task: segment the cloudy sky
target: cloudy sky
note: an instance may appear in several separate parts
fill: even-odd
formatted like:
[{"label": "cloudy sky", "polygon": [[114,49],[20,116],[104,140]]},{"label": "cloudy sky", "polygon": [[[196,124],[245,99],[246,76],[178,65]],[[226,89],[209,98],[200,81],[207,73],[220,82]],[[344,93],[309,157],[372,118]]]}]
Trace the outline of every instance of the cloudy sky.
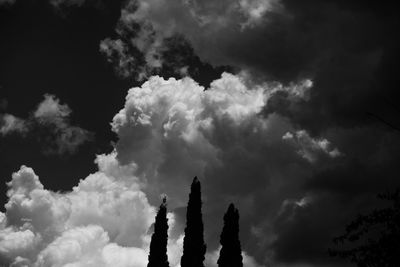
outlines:
[{"label": "cloudy sky", "polygon": [[131,0],[117,1],[95,0],[0,0],[0,202],[0,266],[67,266],[146,267],[151,230],[156,210],[164,193],[168,196],[170,235],[168,251],[170,267],[179,267],[188,192],[193,177],[197,175],[202,183],[203,211],[207,248],[206,267],[216,267],[223,214],[231,201],[240,211],[240,231],[245,267],[334,267],[351,265],[328,256],[327,251],[333,240],[357,214],[369,211],[378,205],[375,194],[400,186],[397,161],[400,157],[399,58],[399,19],[396,8],[387,2],[326,0]]}]

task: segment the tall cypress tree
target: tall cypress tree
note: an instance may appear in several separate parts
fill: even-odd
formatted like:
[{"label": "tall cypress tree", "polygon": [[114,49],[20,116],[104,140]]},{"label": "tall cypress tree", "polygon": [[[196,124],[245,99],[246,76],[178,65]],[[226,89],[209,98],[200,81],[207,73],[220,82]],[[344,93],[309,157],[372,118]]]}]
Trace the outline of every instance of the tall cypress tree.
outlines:
[{"label": "tall cypress tree", "polygon": [[151,239],[150,247],[150,251],[148,259],[148,263],[147,267],[169,267],[167,252],[168,232],[168,228],[167,209],[166,198],[164,198],[162,203],[156,216],[154,227],[154,232]]},{"label": "tall cypress tree", "polygon": [[195,177],[192,183],[191,187],[191,191],[189,195],[189,200],[187,208],[186,221],[185,235],[183,243],[183,255],[181,259],[181,267],[204,267],[203,262],[205,258],[206,248],[203,235],[204,226],[203,225],[201,207],[202,207],[201,194],[201,186],[199,181],[197,177]]},{"label": "tall cypress tree", "polygon": [[241,246],[239,238],[239,212],[232,203],[229,207],[224,217],[224,224],[222,232],[220,238],[220,242],[222,246],[220,252],[220,256],[217,262],[219,267],[243,267],[243,260],[241,250]]}]

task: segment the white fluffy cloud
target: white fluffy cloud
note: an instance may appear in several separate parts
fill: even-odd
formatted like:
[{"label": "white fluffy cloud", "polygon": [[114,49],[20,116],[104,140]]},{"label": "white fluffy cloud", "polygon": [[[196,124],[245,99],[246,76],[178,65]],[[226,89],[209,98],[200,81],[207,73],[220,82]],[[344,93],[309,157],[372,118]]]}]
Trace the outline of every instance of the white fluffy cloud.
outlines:
[{"label": "white fluffy cloud", "polygon": [[[305,132],[297,131],[288,120],[274,113],[266,118],[261,114],[271,96],[278,92],[284,92],[295,101],[307,101],[308,91],[313,83],[308,80],[286,86],[279,83],[268,83],[260,84],[252,83],[247,75],[235,75],[224,73],[220,79],[214,81],[207,90],[188,77],[180,80],[152,77],[140,87],[130,89],[126,98],[125,107],[113,118],[112,129],[118,134],[119,140],[116,145],[117,157],[121,164],[137,163],[137,177],[147,185],[143,188],[152,203],[162,192],[170,196],[171,208],[186,206],[187,196],[187,187],[181,185],[189,185],[193,176],[198,175],[201,179],[203,187],[206,233],[210,251],[216,250],[222,215],[230,201],[234,201],[242,212],[243,234],[249,240],[243,243],[245,248],[252,256],[257,254],[259,259],[267,255],[268,247],[273,241],[273,237],[266,237],[265,233],[271,232],[271,224],[277,215],[282,204],[288,199],[298,199],[304,181],[312,174],[311,161],[303,159],[307,156],[315,160],[323,159],[328,164],[341,153],[325,138],[312,138]],[[292,142],[281,138],[288,132],[298,133]],[[261,244],[258,251],[247,250],[255,243]],[[260,214],[259,210],[269,206],[270,213]],[[260,229],[262,235],[255,234],[249,229]]]},{"label": "white fluffy cloud", "polygon": [[[258,178],[251,178],[252,174],[262,176],[267,184],[270,174],[265,165],[274,165],[264,161],[271,157],[270,161],[277,161],[272,156],[263,156],[277,144],[286,149],[293,150],[281,140],[282,135],[294,129],[285,119],[274,115],[266,119],[260,114],[271,95],[279,91],[286,91],[295,98],[304,98],[305,93],[312,83],[308,81],[286,87],[278,83],[274,83],[249,86],[248,77],[224,73],[220,79],[214,81],[207,90],[188,77],[178,81],[172,78],[168,80],[154,76],[140,87],[130,89],[126,98],[125,107],[113,118],[112,129],[120,136],[116,146],[118,160],[123,164],[135,162],[138,167],[138,175],[147,181],[149,193],[157,189],[174,195],[174,200],[184,205],[186,198],[186,189],[175,188],[177,183],[184,182],[188,184],[193,176],[206,177],[211,184],[228,182],[228,178],[239,185],[238,191],[249,190],[245,193],[252,193],[253,187],[240,187],[247,176],[252,180]],[[320,142],[309,140],[310,144],[329,153],[329,142],[322,138]]]},{"label": "white fluffy cloud", "polygon": [[[24,166],[18,172],[14,173],[12,179],[8,184],[9,188],[8,193],[9,201],[5,206],[6,210],[3,227],[0,231],[0,246],[1,262],[11,263],[18,260],[17,255],[39,266],[63,266],[69,263],[73,266],[108,266],[115,265],[116,254],[137,255],[137,259],[126,256],[125,263],[121,262],[116,266],[142,266],[147,258],[146,248],[148,244],[147,232],[154,219],[155,210],[148,202],[144,193],[140,191],[137,180],[127,178],[134,166],[127,166],[119,168],[113,153],[107,156],[98,156],[98,162],[100,171],[89,176],[70,192],[66,193],[57,193],[46,190],[32,169]],[[94,260],[99,258],[98,265]]]},{"label": "white fluffy cloud", "polygon": [[36,236],[32,231],[28,229],[19,231],[15,231],[10,228],[6,228],[0,232],[0,253],[10,259],[24,256],[29,257],[29,252],[34,251],[36,246],[40,244],[40,237]]},{"label": "white fluffy cloud", "polygon": [[[168,253],[171,266],[179,267],[182,245],[183,220],[180,209],[186,206],[189,184],[194,175],[199,175],[203,188],[205,231],[208,247],[207,261],[212,267],[218,255],[218,238],[221,228],[222,216],[229,202],[234,201],[240,209],[245,267],[259,266],[253,256],[258,255],[257,251],[249,246],[248,238],[253,238],[257,242],[266,242],[264,235],[257,235],[255,229],[263,232],[265,225],[271,225],[274,215],[254,212],[261,206],[270,205],[277,213],[287,199],[299,199],[288,191],[284,193],[278,188],[282,185],[296,187],[301,177],[309,174],[307,164],[297,152],[302,149],[320,150],[327,153],[332,152],[327,140],[316,141],[307,135],[295,140],[299,143],[294,146],[281,138],[286,133],[295,131],[287,120],[274,114],[266,118],[260,114],[271,95],[279,91],[286,91],[295,98],[305,99],[305,93],[311,85],[307,82],[285,86],[275,83],[256,85],[247,76],[224,73],[220,79],[214,81],[207,90],[188,77],[180,80],[152,77],[140,87],[129,89],[125,105],[111,122],[112,130],[120,137],[113,153],[97,156],[98,171],[81,180],[70,192],[61,193],[47,190],[32,169],[24,166],[12,176],[7,194],[6,213],[0,215],[0,263],[15,266],[128,266],[141,267],[146,265],[152,224],[161,193],[169,195],[169,208],[175,212],[169,214],[170,234]],[[41,123],[60,124],[70,113],[70,109],[51,96],[46,96],[33,115]],[[267,245],[261,245],[260,249],[265,252]]]},{"label": "white fluffy cloud", "polygon": [[143,249],[135,247],[122,247],[115,243],[111,243],[107,233],[102,227],[95,225],[89,225],[84,227],[76,227],[65,232],[51,243],[39,254],[35,265],[46,267],[66,266],[85,267],[104,267],[108,266],[125,267],[129,266],[136,267],[143,267],[147,265],[147,254]]},{"label": "white fluffy cloud", "polygon": [[242,131],[248,131],[257,135],[262,131],[267,131],[268,125],[263,119],[257,117],[265,102],[267,91],[260,87],[248,90],[240,78],[230,74],[223,74],[222,78],[213,82],[209,90],[205,90],[190,78],[176,80],[172,78],[167,81],[159,77],[154,77],[140,87],[130,89],[127,96],[125,106],[113,119],[112,127],[119,137],[119,141],[116,146],[118,159],[123,163],[135,162],[139,168],[137,173],[147,181],[149,191],[156,190],[162,190],[158,195],[163,191],[174,196],[172,200],[184,205],[186,201],[186,189],[177,189],[175,182],[180,181],[189,184],[194,175],[204,177],[206,169],[210,167],[218,167],[226,163],[219,157],[225,153],[223,145],[229,140],[217,140],[226,136],[220,136],[222,130],[233,131],[225,138],[235,138],[231,141],[237,141]]}]

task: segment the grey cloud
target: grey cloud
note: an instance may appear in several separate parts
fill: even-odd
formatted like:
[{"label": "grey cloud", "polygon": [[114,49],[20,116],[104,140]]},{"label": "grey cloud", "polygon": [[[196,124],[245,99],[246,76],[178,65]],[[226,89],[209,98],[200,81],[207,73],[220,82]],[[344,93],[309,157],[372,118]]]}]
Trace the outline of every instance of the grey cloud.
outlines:
[{"label": "grey cloud", "polygon": [[[384,192],[400,186],[396,169],[396,160],[400,155],[400,145],[398,136],[383,129],[365,128],[346,130],[342,129],[333,131],[327,135],[330,140],[343,150],[345,155],[332,164],[325,165],[313,169],[312,175],[303,179],[301,191],[308,192],[312,197],[309,205],[303,207],[291,206],[275,220],[276,234],[280,237],[271,244],[276,257],[287,263],[304,262],[312,262],[318,266],[324,264],[334,264],[335,260],[326,258],[327,249],[332,246],[332,238],[343,232],[345,226],[360,213],[367,213],[379,206],[376,196],[377,192]],[[336,262],[339,267],[347,263]]]},{"label": "grey cloud", "polygon": [[44,128],[49,135],[43,140],[47,143],[45,146],[44,152],[50,154],[74,154],[78,148],[86,142],[92,140],[93,134],[82,128],[70,125],[69,118],[72,111],[66,104],[60,104],[58,99],[52,95],[45,95],[43,101],[38,106],[36,110],[33,114],[34,119],[40,126]]},{"label": "grey cloud", "polygon": [[[241,233],[243,248],[250,256],[254,256],[260,264],[285,264],[285,257],[278,257],[276,244],[286,232],[277,229],[283,203],[296,199],[306,208],[310,207],[304,197],[310,194],[313,203],[314,188],[306,185],[318,170],[328,168],[340,163],[344,158],[328,155],[335,149],[330,147],[328,139],[315,140],[302,131],[305,140],[295,140],[300,144],[294,145],[282,139],[285,134],[296,130],[289,120],[281,116],[274,114],[266,118],[259,115],[276,89],[291,92],[294,87],[286,87],[278,83],[249,86],[250,82],[244,77],[225,73],[206,90],[188,78],[180,80],[153,77],[140,87],[130,89],[127,96],[125,106],[114,118],[112,125],[119,138],[116,145],[117,157],[121,164],[136,163],[138,167],[138,177],[146,183],[145,191],[151,203],[159,200],[159,194],[166,193],[170,198],[170,207],[177,209],[177,222],[183,223],[181,208],[187,204],[187,189],[181,184],[190,184],[190,179],[197,174],[202,182],[206,236],[209,248],[213,250],[218,248],[217,238],[220,232],[222,215],[229,202],[235,202],[241,211]],[[314,164],[305,159],[298,153],[298,149],[309,149],[318,160],[318,164]],[[329,260],[322,249],[314,252],[328,264]],[[322,240],[329,240],[330,231],[320,235]],[[312,262],[313,254],[304,254]],[[293,253],[300,253],[301,248],[297,248]],[[339,227],[338,220],[331,223]],[[332,147],[336,147],[336,143],[332,140]],[[320,196],[316,193],[316,202]],[[309,245],[318,247],[317,243]]]},{"label": "grey cloud", "polygon": [[299,101],[295,103],[282,92],[278,93],[271,99],[264,112],[265,116],[275,112],[288,117],[299,127],[310,131],[312,136],[321,134],[330,127],[351,127],[355,125],[370,124],[376,122],[367,116],[367,112],[392,118],[394,113],[388,110],[382,98],[393,99],[398,98],[396,87],[399,82],[396,72],[398,59],[398,40],[394,37],[400,24],[392,4],[378,5],[371,1],[364,2],[353,1],[346,4],[341,1],[320,1],[310,0],[299,3],[291,0],[273,1],[269,0],[235,1],[177,1],[128,1],[122,12],[117,28],[117,38],[103,41],[109,48],[104,53],[115,61],[119,72],[129,75],[154,74],[153,69],[164,63],[163,54],[170,49],[166,40],[175,36],[182,36],[193,48],[194,53],[199,56],[201,61],[210,63],[215,66],[228,65],[248,71],[259,80],[276,80],[286,83],[311,78],[315,84],[309,93],[309,101]]},{"label": "grey cloud", "polygon": [[121,164],[138,163],[138,175],[146,184],[145,191],[151,203],[159,200],[159,195],[165,192],[171,199],[170,208],[176,208],[178,226],[184,222],[182,207],[186,206],[187,192],[181,184],[190,184],[190,180],[195,174],[201,178],[204,200],[204,215],[207,243],[211,250],[218,248],[218,237],[221,226],[221,216],[229,202],[235,202],[241,211],[241,237],[244,250],[261,264],[283,266],[343,266],[343,262],[329,258],[327,251],[333,237],[340,232],[349,220],[358,213],[375,207],[374,196],[377,192],[400,185],[396,176],[396,160],[400,155],[398,136],[382,127],[375,128],[373,124],[352,128],[333,128],[325,131],[323,136],[313,136],[307,129],[299,130],[290,118],[274,113],[265,118],[262,113],[277,94],[283,94],[290,98],[292,104],[305,103],[311,99],[306,92],[314,89],[304,82],[287,86],[276,82],[260,83],[249,80],[253,76],[225,74],[205,89],[188,78],[181,80],[152,77],[140,87],[130,89],[124,108],[114,118],[112,125],[119,138],[116,145],[117,157]]},{"label": "grey cloud", "polygon": [[332,148],[330,142],[326,139],[315,139],[311,138],[307,132],[303,130],[301,130],[294,133],[287,132],[282,138],[284,140],[289,142],[298,147],[298,152],[302,157],[311,162],[315,162],[318,157],[318,155],[325,154],[325,155],[333,158],[341,156],[343,154],[336,148]]},{"label": "grey cloud", "polygon": [[[106,38],[99,47],[109,61],[116,63],[116,70],[124,77],[144,78],[167,69],[166,75],[194,76],[195,69],[203,60],[213,65],[229,64],[243,71],[238,76],[225,74],[208,88],[200,86],[190,79],[177,80],[152,77],[139,88],[133,88],[129,91],[124,108],[115,116],[112,125],[119,138],[116,147],[118,163],[135,165],[134,173],[142,183],[151,204],[158,204],[160,193],[166,193],[171,199],[171,207],[181,211],[187,200],[187,188],[193,175],[198,175],[202,180],[204,200],[204,213],[208,245],[212,249],[218,249],[217,239],[221,228],[221,216],[229,202],[234,201],[241,211],[241,237],[244,250],[260,263],[281,266],[344,266],[328,257],[326,250],[331,240],[355,214],[373,208],[375,204],[373,197],[377,192],[400,185],[397,176],[400,145],[398,135],[366,114],[370,112],[391,121],[397,121],[398,112],[381,99],[398,100],[398,41],[395,37],[400,23],[394,6],[370,1],[324,1],[308,0],[256,1],[127,1],[117,27],[116,38]],[[56,115],[56,119],[43,123],[51,126],[68,116]],[[176,223],[183,223],[182,212],[176,212]],[[189,56],[178,57],[174,50],[187,52]],[[55,114],[67,114],[66,109],[60,108]]]},{"label": "grey cloud", "polygon": [[[215,72],[210,64],[204,63],[204,60],[196,55],[197,51],[193,51],[192,45],[183,32],[177,31],[176,27],[191,27],[201,33],[199,25],[206,21],[211,20],[209,24],[217,20],[217,12],[210,16],[197,16],[197,9],[201,9],[214,10],[196,3],[179,1],[163,2],[149,1],[127,1],[121,12],[121,16],[116,28],[116,38],[105,38],[100,44],[100,51],[106,56],[107,60],[113,63],[117,73],[123,77],[133,79],[142,80],[156,74],[178,77],[183,77],[188,75],[195,76],[200,69],[208,74]],[[222,11],[228,2],[224,1],[224,4],[220,6]],[[244,6],[249,1],[242,1]],[[250,9],[254,7],[246,6],[245,8]],[[218,69],[215,71],[222,73]]]},{"label": "grey cloud", "polygon": [[28,126],[26,121],[15,116],[10,114],[2,114],[0,117],[1,121],[2,121],[0,129],[0,133],[4,136],[13,133],[19,133],[23,135],[27,133],[28,131]]},{"label": "grey cloud", "polygon": [[[342,262],[330,258],[326,252],[332,237],[341,231],[348,219],[375,206],[373,197],[376,192],[399,184],[395,171],[398,165],[395,159],[400,157],[400,144],[395,133],[368,125],[354,129],[340,128],[330,129],[319,137],[312,136],[306,129],[299,130],[290,119],[277,113],[272,113],[267,117],[262,114],[274,96],[282,91],[295,103],[309,100],[307,92],[313,88],[308,82],[301,81],[287,86],[277,82],[257,83],[244,73],[237,75],[225,73],[206,89],[190,78],[181,79],[152,77],[140,87],[130,88],[124,106],[113,119],[111,126],[119,139],[115,146],[115,152],[98,157],[99,172],[89,176],[69,193],[53,193],[43,189],[33,171],[24,167],[13,179],[9,192],[10,201],[4,218],[16,228],[0,230],[2,234],[12,233],[14,248],[4,241],[0,246],[15,262],[38,261],[51,263],[60,247],[72,240],[76,241],[82,249],[80,258],[69,257],[67,249],[60,259],[64,263],[84,263],[91,259],[99,260],[99,266],[110,266],[109,255],[93,253],[86,244],[95,241],[86,236],[94,236],[101,251],[117,251],[123,255],[133,254],[132,247],[125,251],[121,246],[134,246],[140,260],[147,242],[141,234],[147,233],[153,218],[154,207],[160,203],[160,194],[168,194],[171,213],[171,251],[174,267],[179,261],[182,232],[184,225],[184,208],[187,203],[188,186],[194,175],[199,176],[202,182],[203,210],[208,250],[207,260],[211,262],[218,250],[218,238],[222,225],[222,216],[229,202],[234,202],[240,210],[241,240],[249,266],[344,266]],[[55,125],[70,115],[70,109],[49,94],[33,113],[45,124]],[[57,230],[50,240],[38,241],[33,237],[47,229]],[[23,195],[39,205],[22,206],[17,195]],[[84,199],[99,200],[97,208],[89,210]],[[25,222],[21,218],[30,218],[34,230],[22,227]],[[37,218],[30,210],[51,205],[58,208],[42,208]],[[39,251],[31,251],[36,241],[43,245]],[[304,159],[304,152],[312,155],[315,161]],[[67,229],[58,231],[56,225],[65,225]],[[128,212],[133,218],[127,222],[125,216]],[[132,197],[138,205],[131,209]],[[24,259],[12,258],[20,252]],[[118,198],[122,191],[126,193],[122,199]],[[336,148],[341,154],[332,155]],[[70,200],[65,207],[64,197]],[[138,266],[146,264],[144,259]],[[111,201],[113,205],[103,205]],[[29,193],[35,190],[42,193]]]},{"label": "grey cloud", "polygon": [[[149,205],[146,196],[140,189],[137,179],[132,179],[133,166],[120,167],[115,159],[115,153],[108,155],[97,156],[98,171],[85,178],[68,193],[53,192],[44,188],[35,172],[31,168],[24,166],[12,175],[12,179],[8,183],[8,201],[5,206],[6,213],[0,213],[0,264],[7,266],[23,266],[27,264],[31,266],[62,266],[70,264],[80,266],[99,266],[108,267],[117,265],[123,267],[131,266],[142,267],[146,265],[147,257],[146,248],[149,244],[146,240],[150,238],[146,233],[154,219],[155,208]],[[131,179],[125,179],[128,175]]]},{"label": "grey cloud", "polygon": [[80,127],[71,125],[69,119],[72,111],[67,104],[60,104],[59,99],[52,95],[46,94],[43,101],[38,106],[31,116],[26,119],[22,119],[9,114],[3,114],[1,118],[2,122],[0,129],[0,133],[4,136],[14,133],[19,134],[23,137],[27,137],[29,135],[39,140],[39,142],[43,142],[43,152],[49,154],[72,154],[76,152],[79,147],[93,138],[93,133]]}]

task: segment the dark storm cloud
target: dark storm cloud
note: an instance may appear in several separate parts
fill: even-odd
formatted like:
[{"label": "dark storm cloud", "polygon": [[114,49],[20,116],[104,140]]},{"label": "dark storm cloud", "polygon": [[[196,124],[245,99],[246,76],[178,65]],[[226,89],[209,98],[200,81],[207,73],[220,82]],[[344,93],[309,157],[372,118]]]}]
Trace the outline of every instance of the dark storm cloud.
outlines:
[{"label": "dark storm cloud", "polygon": [[[214,80],[220,77],[221,73],[225,71],[233,71],[233,67],[225,66],[221,66],[213,67],[211,64],[203,62],[195,53],[191,45],[182,35],[176,34],[162,39],[158,41],[154,39],[157,35],[151,27],[147,25],[143,25],[137,22],[131,22],[131,24],[127,25],[120,21],[117,28],[117,35],[119,39],[105,38],[100,45],[100,51],[113,66],[117,75],[131,81],[142,81],[152,75],[159,75],[166,78],[173,77],[179,78],[189,76],[193,78],[202,85],[208,86]],[[159,42],[159,47],[152,47],[154,42]],[[142,42],[148,42],[144,46]]]},{"label": "dark storm cloud", "polygon": [[[126,2],[114,36],[104,39],[105,34],[99,34],[101,52],[112,62],[119,74],[132,80],[144,79],[153,74],[169,77],[192,76],[181,80],[152,77],[140,87],[129,89],[124,108],[113,118],[112,126],[119,139],[115,145],[115,151],[102,160],[109,176],[121,176],[123,181],[139,182],[151,204],[159,204],[159,194],[167,193],[171,207],[181,211],[187,200],[187,186],[194,175],[198,175],[203,184],[205,233],[210,254],[217,251],[222,215],[231,200],[239,207],[241,218],[241,237],[244,251],[262,265],[285,266],[344,266],[343,262],[337,262],[326,253],[331,241],[357,213],[370,210],[376,206],[374,196],[378,192],[399,186],[397,160],[400,156],[399,134],[376,118],[396,125],[398,41],[394,37],[399,25],[395,7],[366,1],[224,0],[185,1],[135,0]],[[66,106],[55,109],[47,108],[32,115],[41,126],[63,125],[69,113]],[[119,194],[120,179],[110,188],[94,177],[81,184],[95,194],[103,195],[103,187]],[[5,128],[24,133],[28,121],[9,114]],[[225,68],[215,69],[221,65],[231,65],[233,71],[243,71],[236,75],[226,74],[215,80]],[[177,212],[175,240],[184,224],[183,212]],[[88,97],[89,101],[102,92],[96,91]],[[110,104],[105,100],[95,112]],[[202,87],[198,85],[212,82],[210,87]],[[105,98],[116,93],[107,91]],[[133,223],[126,229],[132,229],[138,224]],[[45,114],[60,114],[54,117]]]},{"label": "dark storm cloud", "polygon": [[[384,113],[383,97],[390,99],[397,96],[396,86],[398,82],[396,67],[398,55],[398,42],[395,37],[399,24],[395,7],[387,3],[379,5],[374,2],[318,1],[310,0],[299,2],[287,0],[278,1],[268,0],[243,0],[241,1],[157,1],[129,1],[123,10],[117,29],[119,36],[116,40],[106,39],[102,44],[102,51],[117,64],[120,73],[126,76],[134,74],[145,77],[148,70],[161,67],[164,61],[170,61],[162,56],[168,49],[168,39],[177,35],[183,36],[190,44],[201,60],[216,65],[229,65],[250,71],[258,79],[278,80],[287,82],[307,78],[313,79],[314,85],[309,102],[293,105],[283,94],[278,94],[273,98],[265,113],[277,112],[291,118],[295,123],[310,130],[315,134],[333,126],[348,126],[372,122],[367,113]],[[185,65],[180,65],[176,71],[185,71]]]},{"label": "dark storm cloud", "polygon": [[43,101],[38,105],[36,110],[31,115],[28,119],[19,118],[11,114],[0,114],[1,121],[0,134],[4,137],[11,134],[19,134],[25,138],[28,134],[32,136],[42,143],[43,152],[47,154],[74,154],[81,145],[92,139],[93,133],[79,127],[71,125],[69,119],[71,112],[72,112],[68,105],[60,103],[59,99],[52,95],[45,94]]},{"label": "dark storm cloud", "polygon": [[287,202],[275,222],[275,232],[279,237],[272,245],[277,260],[282,261],[288,264],[301,263],[307,263],[312,266],[348,266],[345,262],[335,261],[326,257],[328,247],[332,237],[331,234],[342,230],[340,227],[340,223],[346,224],[346,218],[356,215],[352,211],[358,208],[359,203],[352,202],[347,206],[343,205],[345,201],[334,196],[328,195],[320,195],[313,198],[310,203],[298,201],[296,202]]},{"label": "dark storm cloud", "polygon": [[[206,90],[188,78],[180,80],[153,77],[141,86],[129,90],[125,106],[114,118],[112,125],[119,138],[116,146],[117,158],[121,164],[136,163],[138,167],[138,174],[148,185],[144,190],[152,203],[162,193],[166,193],[170,198],[170,207],[184,207],[188,189],[179,185],[189,184],[193,174],[201,177],[204,200],[204,219],[209,253],[218,249],[218,238],[221,225],[220,218],[230,201],[236,203],[241,212],[241,233],[243,248],[248,255],[255,257],[258,263],[263,265],[285,263],[285,258],[274,258],[274,243],[284,231],[278,231],[275,221],[287,203],[314,203],[313,190],[306,188],[305,184],[313,175],[314,171],[331,167],[341,162],[344,156],[335,143],[323,138],[313,138],[305,130],[299,131],[292,126],[289,120],[275,114],[266,118],[259,115],[271,94],[277,90],[288,91],[291,95],[308,90],[310,83],[304,82],[288,88],[276,83],[247,87],[246,78],[225,73]],[[315,252],[328,263],[327,256],[322,248]],[[324,231],[320,238],[328,241],[330,233]],[[177,222],[185,221],[179,211]],[[303,255],[311,260],[314,255]]]},{"label": "dark storm cloud", "polygon": [[[380,5],[369,2],[364,3],[358,2],[346,4],[342,1],[305,1],[301,3],[294,1],[283,1],[287,11],[293,16],[289,27],[285,27],[286,36],[296,35],[278,46],[285,47],[287,42],[299,48],[298,54],[304,56],[304,60],[297,60],[292,64],[284,58],[274,57],[283,60],[284,64],[291,64],[297,72],[287,76],[292,79],[299,75],[310,75],[315,83],[311,93],[310,101],[293,105],[284,94],[277,95],[271,99],[266,113],[277,112],[291,118],[295,123],[310,130],[314,133],[320,133],[330,127],[350,127],[377,122],[366,114],[372,113],[392,119],[393,111],[388,110],[384,99],[393,99],[398,97],[398,77],[395,64],[398,53],[397,48],[398,40],[394,37],[399,27],[399,21],[388,3]],[[273,72],[278,70],[277,77],[282,73],[289,74],[270,67]]]},{"label": "dark storm cloud", "polygon": [[[314,167],[310,176],[305,178],[301,183],[300,191],[308,192],[311,200],[304,205],[299,205],[300,202],[287,205],[275,220],[275,229],[278,239],[272,244],[272,248],[278,260],[289,263],[300,262],[311,262],[319,266],[334,261],[326,257],[328,248],[332,246],[332,238],[343,232],[346,225],[359,214],[368,212],[380,205],[376,198],[377,192],[384,192],[400,186],[398,175],[397,160],[400,156],[400,140],[397,133],[389,132],[384,129],[376,129],[369,127],[333,130],[328,134],[330,140],[337,145],[344,156],[333,164],[322,166]],[[337,263],[339,267],[345,263]]]},{"label": "dark storm cloud", "polygon": [[[310,86],[304,90],[270,90],[260,115],[268,121],[280,121],[269,128],[278,135],[263,135],[253,138],[250,129],[230,127],[225,121],[213,120],[215,132],[206,138],[221,151],[216,158],[225,164],[207,166],[204,171],[207,200],[213,203],[223,203],[228,199],[240,202],[239,207],[246,212],[242,217],[242,235],[244,247],[262,263],[274,262],[286,266],[301,264],[316,266],[344,266],[329,258],[326,252],[333,238],[358,212],[367,210],[375,205],[373,196],[377,193],[400,185],[396,178],[397,171],[395,161],[399,154],[399,136],[385,124],[398,125],[397,99],[398,95],[398,40],[394,37],[398,30],[399,22],[394,6],[368,1],[290,1],[252,1],[129,1],[123,10],[117,29],[117,39],[106,39],[101,50],[106,54],[124,51],[113,59],[120,71],[127,71],[126,76],[133,75],[122,63],[131,60],[143,60],[139,65],[153,69],[172,61],[176,56],[167,59],[162,56],[170,47],[168,41],[179,36],[192,47],[199,59],[214,66],[229,65],[247,75],[249,84],[263,87],[265,81],[275,80],[287,85],[312,80]],[[169,158],[161,163],[160,175],[170,176],[175,165],[172,159],[179,156],[170,149]],[[118,150],[121,162],[125,161],[126,136],[122,135]],[[211,238],[218,234],[214,220],[206,218]],[[209,218],[215,218],[223,209],[218,205],[207,211]],[[177,185],[176,178],[165,178],[164,190]],[[195,169],[191,164],[179,164],[181,171],[177,177],[186,172],[184,168]],[[174,71],[186,70],[191,64],[176,64]],[[140,52],[141,58],[129,53],[127,47],[135,48]],[[133,151],[141,148],[131,147]]]}]

